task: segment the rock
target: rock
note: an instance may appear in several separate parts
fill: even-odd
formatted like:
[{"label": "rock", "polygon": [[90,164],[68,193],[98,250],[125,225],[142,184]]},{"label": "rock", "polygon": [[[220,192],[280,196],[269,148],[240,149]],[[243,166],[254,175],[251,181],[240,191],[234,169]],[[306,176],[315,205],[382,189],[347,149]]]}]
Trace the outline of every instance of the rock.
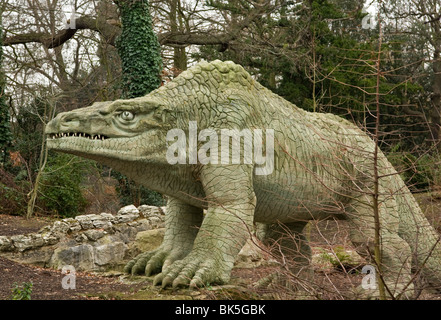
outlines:
[{"label": "rock", "polygon": [[35,250],[27,250],[21,253],[18,260],[16,256],[10,254],[5,256],[20,263],[31,264],[40,267],[47,267],[47,263],[50,259],[54,252],[54,248],[51,246],[44,246]]},{"label": "rock", "polygon": [[100,216],[101,218],[106,220],[112,223],[116,222],[115,221],[115,216],[111,214],[107,213],[101,213]]},{"label": "rock", "polygon": [[51,233],[57,236],[62,236],[68,233],[70,226],[69,222],[61,221],[58,221],[54,222],[51,228]]},{"label": "rock", "polygon": [[76,217],[75,216],[75,220],[77,220],[80,224],[83,230],[94,228],[93,227],[93,223],[91,217],[91,215],[81,215]]},{"label": "rock", "polygon": [[75,232],[81,230],[81,226],[78,220],[76,220],[72,218],[65,218],[67,219],[62,219],[62,222],[66,223],[69,226],[68,231],[69,232]]},{"label": "rock", "polygon": [[90,215],[90,219],[92,222],[94,228],[99,228],[107,230],[108,229],[112,228],[112,223],[115,222],[115,218],[113,215],[106,213],[102,213],[99,215]]},{"label": "rock", "polygon": [[140,213],[138,209],[133,205],[129,205],[124,207],[120,209],[115,217],[116,223],[125,223],[136,220],[140,217]]},{"label": "rock", "polygon": [[155,229],[139,232],[136,236],[133,246],[138,252],[145,252],[152,251],[158,247],[162,243],[165,231],[165,227],[160,229]]},{"label": "rock", "polygon": [[23,251],[43,246],[44,245],[44,241],[42,235],[37,233],[37,234],[33,233],[31,234],[23,235],[19,235],[13,236],[10,238],[15,248],[17,248],[19,252],[23,252]]},{"label": "rock", "polygon": [[96,228],[98,228],[106,230],[112,228],[112,226],[113,226],[111,222],[105,219],[96,219],[98,220],[93,220],[93,226]]},{"label": "rock", "polygon": [[139,216],[140,213],[138,209],[133,205],[129,205],[122,208],[118,211],[117,215],[134,215]]},{"label": "rock", "polygon": [[81,244],[81,245],[70,247],[61,247],[56,249],[53,254],[49,262],[49,267],[61,269],[65,266],[70,265],[74,266],[76,270],[95,270],[94,257],[94,250],[92,245],[88,244]]},{"label": "rock", "polygon": [[[145,219],[140,219],[136,221],[137,223],[135,227],[136,231],[139,232],[143,231],[150,230],[154,227],[150,221],[151,220]],[[163,225],[162,225],[161,228],[165,226]]]},{"label": "rock", "polygon": [[13,249],[13,245],[11,240],[8,237],[4,236],[0,236],[0,252],[12,250]]},{"label": "rock", "polygon": [[264,256],[264,252],[256,245],[258,240],[254,238],[248,239],[246,243],[242,249],[236,259],[235,266],[238,268],[253,268],[259,266],[265,260]]},{"label": "rock", "polygon": [[109,244],[98,246],[94,248],[94,263],[99,266],[107,266],[107,267],[116,265],[122,262],[129,247],[122,242],[115,242]]},{"label": "rock", "polygon": [[102,230],[91,229],[85,231],[84,234],[88,239],[92,241],[96,241],[101,238],[104,237],[107,233],[106,231]]},{"label": "rock", "polygon": [[139,215],[131,214],[125,214],[123,215],[116,215],[117,224],[118,223],[125,223],[133,221],[139,217]]},{"label": "rock", "polygon": [[142,217],[148,217],[154,215],[164,215],[162,208],[154,206],[144,205],[142,205],[138,207],[139,213]]},{"label": "rock", "polygon": [[149,220],[151,227],[156,229],[157,228],[164,228],[165,226],[165,222],[163,216],[152,216],[147,220]]},{"label": "rock", "polygon": [[90,239],[85,235],[85,232],[81,233],[79,233],[74,236],[75,241],[78,243],[86,242]]},{"label": "rock", "polygon": [[324,271],[328,271],[336,268],[341,270],[342,266],[348,270],[356,267],[364,263],[362,257],[354,250],[345,248],[341,246],[337,246],[330,250],[328,248],[316,247],[312,248],[313,255],[312,256],[312,265],[317,269]]},{"label": "rock", "polygon": [[51,231],[47,231],[49,232],[44,232],[40,233],[44,242],[44,245],[51,245],[56,244],[59,240],[60,236],[52,233]]}]

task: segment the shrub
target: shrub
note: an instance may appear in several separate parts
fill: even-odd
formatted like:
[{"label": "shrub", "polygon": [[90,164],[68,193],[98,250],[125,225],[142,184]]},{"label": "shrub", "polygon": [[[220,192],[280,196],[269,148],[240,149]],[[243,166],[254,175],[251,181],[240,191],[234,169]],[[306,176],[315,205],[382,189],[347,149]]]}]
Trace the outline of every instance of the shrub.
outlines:
[{"label": "shrub", "polygon": [[40,192],[41,196],[39,200],[46,209],[52,213],[65,217],[69,217],[74,216],[86,206],[86,201],[82,193],[81,186],[83,179],[90,169],[92,165],[90,161],[84,160],[77,157],[65,154],[58,153],[49,157],[42,180]]},{"label": "shrub", "polygon": [[24,282],[20,285],[14,282],[14,286],[12,290],[12,300],[31,300],[31,295],[33,286],[33,282],[26,283],[28,282]]},{"label": "shrub", "polygon": [[26,186],[22,186],[27,183],[22,181],[18,184],[14,181],[14,177],[8,172],[0,168],[0,213],[4,214],[19,215],[24,215],[26,210]]},{"label": "shrub", "polygon": [[418,156],[408,152],[399,152],[395,153],[392,153],[387,156],[389,160],[399,173],[408,186],[410,190],[414,192],[421,191],[427,191],[438,185],[441,182],[440,169],[441,158],[437,155],[425,154]]}]

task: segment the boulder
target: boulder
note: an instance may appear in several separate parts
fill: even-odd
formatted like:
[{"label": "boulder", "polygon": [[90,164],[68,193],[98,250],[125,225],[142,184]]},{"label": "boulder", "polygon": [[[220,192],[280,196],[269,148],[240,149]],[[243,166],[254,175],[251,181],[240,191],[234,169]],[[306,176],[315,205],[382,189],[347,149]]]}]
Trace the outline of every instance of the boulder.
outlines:
[{"label": "boulder", "polygon": [[80,224],[82,228],[82,229],[88,229],[93,228],[92,216],[96,216],[94,215],[93,215],[82,215],[75,217],[75,221],[76,219]]},{"label": "boulder", "polygon": [[4,236],[0,236],[0,252],[7,251],[13,249],[13,245],[11,240],[8,237]]},{"label": "boulder", "polygon": [[142,205],[138,207],[139,213],[142,217],[149,217],[153,215],[164,215],[164,212],[162,208],[160,207],[153,206],[147,205]]},{"label": "boulder", "polygon": [[90,241],[96,241],[101,238],[105,236],[107,233],[107,232],[101,229],[91,229],[85,231],[84,234]]},{"label": "boulder", "polygon": [[105,266],[106,268],[110,267],[115,266],[122,263],[126,254],[127,249],[128,251],[128,246],[122,242],[115,242],[109,244],[101,245],[94,248],[94,263],[99,266]]},{"label": "boulder", "polygon": [[138,253],[152,251],[158,247],[162,243],[165,232],[165,228],[161,228],[159,229],[155,229],[139,232],[136,237],[131,247]]},{"label": "boulder", "polygon": [[137,207],[133,205],[129,205],[122,208],[118,211],[117,215],[134,215],[139,216],[139,212],[140,213]]},{"label": "boulder", "polygon": [[94,250],[92,245],[88,244],[82,244],[75,246],[62,246],[56,249],[50,259],[49,263],[49,267],[57,269],[62,269],[65,265],[70,265],[74,266],[76,270],[95,270],[94,257]]},{"label": "boulder", "polygon": [[16,235],[11,237],[12,242],[14,246],[19,252],[23,252],[23,251],[40,247],[44,245],[44,241],[42,235],[40,234],[30,233],[32,234],[20,235]]},{"label": "boulder", "polygon": [[246,243],[239,253],[238,257],[236,259],[235,263],[235,267],[240,268],[253,268],[259,266],[265,259],[265,254],[262,249],[258,247],[258,240],[254,237],[250,239],[248,239]]}]

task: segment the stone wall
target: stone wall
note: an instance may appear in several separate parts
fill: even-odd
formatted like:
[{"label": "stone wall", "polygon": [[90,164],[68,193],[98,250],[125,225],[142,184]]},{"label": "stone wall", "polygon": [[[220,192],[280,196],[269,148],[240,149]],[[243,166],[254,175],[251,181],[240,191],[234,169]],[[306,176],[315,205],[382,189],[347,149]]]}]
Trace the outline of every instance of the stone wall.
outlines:
[{"label": "stone wall", "polygon": [[[132,205],[121,208],[116,215],[106,213],[82,215],[72,218],[63,219],[45,227],[35,233],[11,236],[0,236],[0,256],[19,262],[49,268],[61,269],[65,266],[74,266],[77,271],[95,271],[122,270],[126,263],[140,253],[153,250],[162,243],[164,233],[165,207],[159,207],[143,205],[138,207]],[[259,266],[262,262],[268,258],[255,244],[258,240],[253,237],[254,241],[248,240],[236,259],[236,267],[247,268]]]},{"label": "stone wall", "polygon": [[[73,265],[76,270],[89,271],[104,271],[110,269],[119,269],[129,260],[141,252],[139,247],[132,244],[140,231],[155,230],[156,237],[162,238],[163,233],[165,208],[143,205],[137,208],[132,205],[123,208],[115,215],[107,213],[83,215],[72,218],[63,219],[43,228],[38,232],[23,235],[7,236],[0,236],[0,254],[12,260],[39,266],[59,269],[67,265]],[[151,240],[160,243],[161,239]]]}]

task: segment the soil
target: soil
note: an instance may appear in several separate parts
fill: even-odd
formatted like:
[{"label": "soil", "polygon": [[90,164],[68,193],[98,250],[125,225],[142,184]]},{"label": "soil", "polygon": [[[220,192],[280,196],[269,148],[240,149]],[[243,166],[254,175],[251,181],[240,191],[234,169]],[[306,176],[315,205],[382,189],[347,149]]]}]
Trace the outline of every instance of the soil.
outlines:
[{"label": "soil", "polygon": [[43,226],[50,224],[54,221],[54,219],[43,217],[36,217],[28,220],[23,217],[19,216],[14,216],[10,215],[0,214],[0,236],[10,236],[23,234],[35,232],[39,231]]},{"label": "soil", "polygon": [[25,283],[32,283],[31,300],[67,300],[90,299],[99,299],[103,294],[103,292],[112,292],[116,291],[125,294],[133,293],[134,290],[139,290],[141,285],[129,285],[120,283],[113,278],[99,276],[87,273],[76,273],[75,289],[63,289],[62,284],[62,280],[66,275],[62,274],[61,271],[41,268],[22,264],[0,257],[0,299],[5,300],[12,299],[13,294],[12,290],[17,284],[20,288]]}]

